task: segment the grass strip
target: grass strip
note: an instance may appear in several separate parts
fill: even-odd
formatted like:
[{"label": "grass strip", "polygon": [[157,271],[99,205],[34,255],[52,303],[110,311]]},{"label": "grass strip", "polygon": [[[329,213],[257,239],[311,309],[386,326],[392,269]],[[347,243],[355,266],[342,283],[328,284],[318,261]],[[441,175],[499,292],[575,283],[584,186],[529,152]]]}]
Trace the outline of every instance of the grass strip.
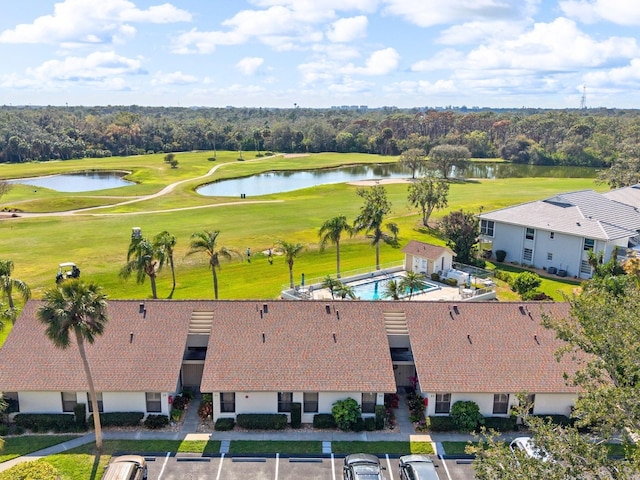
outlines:
[{"label": "grass strip", "polygon": [[78,437],[78,435],[28,435],[26,436],[8,437],[4,439],[5,443],[0,456],[0,463],[5,462],[14,458],[53,446]]}]

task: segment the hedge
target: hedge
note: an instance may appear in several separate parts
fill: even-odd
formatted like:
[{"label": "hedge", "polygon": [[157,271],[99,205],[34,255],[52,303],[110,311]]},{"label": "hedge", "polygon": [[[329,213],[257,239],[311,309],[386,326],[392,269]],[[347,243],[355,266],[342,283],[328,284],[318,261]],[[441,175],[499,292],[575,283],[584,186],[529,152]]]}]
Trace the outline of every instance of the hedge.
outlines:
[{"label": "hedge", "polygon": [[383,405],[376,405],[375,408],[375,429],[378,430],[382,430],[384,427],[386,415],[386,407]]},{"label": "hedge", "polygon": [[550,422],[553,424],[563,426],[571,426],[574,424],[574,420],[564,415],[540,415],[536,414],[531,416],[537,417]]},{"label": "hedge", "polygon": [[446,431],[454,431],[455,429],[452,420],[450,416],[431,416],[426,419],[426,425],[429,430],[438,432],[439,431],[443,432]]},{"label": "hedge", "polygon": [[352,424],[351,430],[355,432],[361,432],[365,430],[365,422],[362,417],[358,417],[353,425]]},{"label": "hedge", "polygon": [[76,431],[75,415],[71,414],[18,414],[14,417],[14,421],[17,426],[31,431],[32,432],[42,432],[53,431],[58,433],[63,432],[72,432]]},{"label": "hedge", "polygon": [[333,415],[329,414],[316,414],[313,418],[313,428],[322,429],[336,429],[337,425]]},{"label": "hedge", "polygon": [[166,415],[148,415],[144,422],[145,427],[151,429],[158,429],[166,427],[169,423],[169,417]]},{"label": "hedge", "polygon": [[[128,426],[135,427],[139,426],[145,414],[141,412],[110,412],[108,413],[100,413],[100,419],[102,427],[126,427]],[[93,426],[93,414],[89,416],[89,424]]]},{"label": "hedge", "polygon": [[513,416],[507,417],[485,417],[485,422],[484,424],[487,429],[492,429],[499,432],[506,432],[513,431],[517,430],[517,417]]},{"label": "hedge", "polygon": [[235,420],[232,418],[218,418],[215,423],[214,428],[217,431],[229,431],[233,429],[235,424]]},{"label": "hedge", "polygon": [[74,418],[76,425],[77,431],[86,431],[87,429],[86,404],[82,403],[77,403],[74,408]]},{"label": "hedge", "polygon": [[295,403],[291,403],[291,426],[293,429],[297,429],[301,428],[302,424],[302,420],[301,415],[302,417],[301,408],[302,408],[301,403],[297,402],[293,402]]},{"label": "hedge", "polygon": [[236,419],[237,423],[240,427],[248,429],[273,430],[281,430],[285,428],[287,424],[287,416],[284,414],[238,414]]},{"label": "hedge", "polygon": [[376,429],[376,418],[374,417],[365,417],[364,420],[364,429],[367,431],[375,431]]}]

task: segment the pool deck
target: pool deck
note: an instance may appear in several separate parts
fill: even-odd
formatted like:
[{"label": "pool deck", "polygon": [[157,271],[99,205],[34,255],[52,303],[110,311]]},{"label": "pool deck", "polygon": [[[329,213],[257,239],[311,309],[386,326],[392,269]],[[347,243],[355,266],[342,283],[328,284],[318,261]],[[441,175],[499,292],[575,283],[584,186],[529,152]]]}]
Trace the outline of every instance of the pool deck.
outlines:
[{"label": "pool deck", "polygon": [[[437,290],[433,290],[418,294],[414,294],[411,298],[412,301],[436,301],[440,300],[447,301],[456,301],[461,299],[458,287],[454,287],[438,284],[441,288]],[[307,290],[308,297],[307,298],[311,300],[319,300],[332,299],[329,289],[324,288],[320,289],[312,289],[311,291]],[[379,300],[390,300],[382,298]]]}]

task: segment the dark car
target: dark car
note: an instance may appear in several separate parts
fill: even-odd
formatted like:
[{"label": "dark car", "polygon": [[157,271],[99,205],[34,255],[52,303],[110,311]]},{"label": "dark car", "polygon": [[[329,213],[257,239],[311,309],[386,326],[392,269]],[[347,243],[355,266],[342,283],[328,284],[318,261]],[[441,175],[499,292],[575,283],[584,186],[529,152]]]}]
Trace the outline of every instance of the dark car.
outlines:
[{"label": "dark car", "polygon": [[378,457],[370,454],[359,453],[349,455],[344,459],[343,476],[344,480],[385,480],[385,478],[381,471],[385,469],[380,464]]},{"label": "dark car", "polygon": [[399,460],[400,478],[402,480],[437,480],[439,479],[432,459],[427,455],[412,454],[414,455],[409,455],[401,456]]}]

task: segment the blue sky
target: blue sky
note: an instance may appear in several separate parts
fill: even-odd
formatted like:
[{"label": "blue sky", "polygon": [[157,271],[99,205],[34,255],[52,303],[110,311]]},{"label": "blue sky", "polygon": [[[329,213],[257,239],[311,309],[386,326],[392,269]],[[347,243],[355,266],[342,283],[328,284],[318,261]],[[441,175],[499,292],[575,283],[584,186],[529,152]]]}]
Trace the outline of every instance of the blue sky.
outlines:
[{"label": "blue sky", "polygon": [[275,107],[353,105],[413,107],[431,106],[578,108],[586,91],[586,107],[640,108],[640,0],[171,0],[167,2],[149,0],[23,0],[3,3],[0,27],[0,105],[122,105]]}]

